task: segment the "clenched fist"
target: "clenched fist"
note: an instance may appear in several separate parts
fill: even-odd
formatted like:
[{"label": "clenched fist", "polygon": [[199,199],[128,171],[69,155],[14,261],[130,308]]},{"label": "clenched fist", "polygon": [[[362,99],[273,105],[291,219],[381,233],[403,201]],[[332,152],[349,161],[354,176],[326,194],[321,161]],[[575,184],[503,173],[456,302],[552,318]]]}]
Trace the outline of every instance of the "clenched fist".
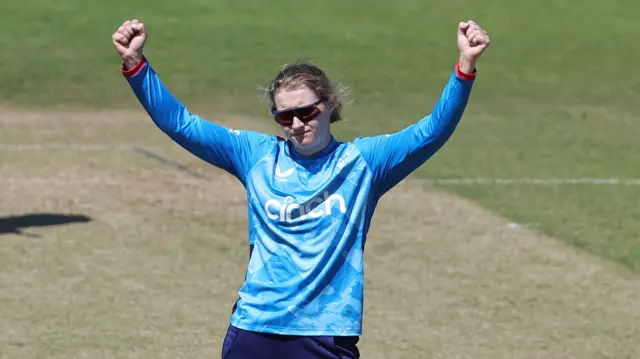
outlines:
[{"label": "clenched fist", "polygon": [[136,66],[136,65],[143,57],[143,50],[147,35],[143,24],[138,19],[125,21],[112,36],[114,45],[117,52],[122,58],[125,68],[130,69]]},{"label": "clenched fist", "polygon": [[458,27],[458,45],[460,52],[460,67],[463,72],[470,73],[474,70],[476,61],[481,55],[490,45],[490,39],[488,33],[472,20],[467,22],[461,22]]}]

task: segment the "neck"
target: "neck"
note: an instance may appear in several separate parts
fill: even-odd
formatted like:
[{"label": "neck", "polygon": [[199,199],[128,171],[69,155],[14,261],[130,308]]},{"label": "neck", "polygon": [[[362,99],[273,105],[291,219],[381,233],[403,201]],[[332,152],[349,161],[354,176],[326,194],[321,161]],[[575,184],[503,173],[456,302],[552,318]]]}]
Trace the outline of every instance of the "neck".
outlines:
[{"label": "neck", "polygon": [[327,135],[320,139],[314,143],[308,146],[294,146],[295,151],[303,156],[311,156],[320,152],[326,148],[332,141],[333,137],[331,135]]}]

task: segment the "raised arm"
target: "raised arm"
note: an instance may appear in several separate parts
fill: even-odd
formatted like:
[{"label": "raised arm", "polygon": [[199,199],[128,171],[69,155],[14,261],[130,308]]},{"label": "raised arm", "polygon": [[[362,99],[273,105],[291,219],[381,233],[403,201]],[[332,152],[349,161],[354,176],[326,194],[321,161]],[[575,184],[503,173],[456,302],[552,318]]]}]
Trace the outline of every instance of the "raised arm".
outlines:
[{"label": "raised arm", "polygon": [[374,182],[379,197],[401,181],[426,161],[442,147],[451,136],[461,119],[467,104],[476,75],[476,61],[489,45],[488,34],[474,22],[460,23],[458,27],[458,46],[460,50],[460,57],[450,78],[444,89],[440,98],[432,112],[417,123],[393,134],[362,138],[358,138],[355,143],[373,172]]},{"label": "raised arm", "polygon": [[276,139],[272,136],[250,131],[243,131],[226,128],[203,119],[193,114],[169,92],[143,55],[143,49],[147,34],[143,24],[136,20],[125,22],[113,35],[113,40],[116,50],[121,57],[123,62],[121,70],[139,101],[157,127],[177,143],[188,151],[201,159],[234,175],[244,183],[244,177],[253,164],[269,147]]}]

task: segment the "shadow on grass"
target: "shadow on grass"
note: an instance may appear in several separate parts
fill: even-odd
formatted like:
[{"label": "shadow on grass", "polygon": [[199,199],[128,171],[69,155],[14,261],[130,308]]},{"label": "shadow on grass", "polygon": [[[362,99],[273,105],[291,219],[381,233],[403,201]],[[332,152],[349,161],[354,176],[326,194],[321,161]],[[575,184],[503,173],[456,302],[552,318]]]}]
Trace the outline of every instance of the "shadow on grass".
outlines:
[{"label": "shadow on grass", "polygon": [[34,213],[30,214],[26,214],[0,217],[0,235],[9,234],[15,234],[33,237],[38,237],[38,235],[23,233],[22,229],[37,227],[44,227],[92,221],[93,219],[84,215],[76,215],[56,213]]}]

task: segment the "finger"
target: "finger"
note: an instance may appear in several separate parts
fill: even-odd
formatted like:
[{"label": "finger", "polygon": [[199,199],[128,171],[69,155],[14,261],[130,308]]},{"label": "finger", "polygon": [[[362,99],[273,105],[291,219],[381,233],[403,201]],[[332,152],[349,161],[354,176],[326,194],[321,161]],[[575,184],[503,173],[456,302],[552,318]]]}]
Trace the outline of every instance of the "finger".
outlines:
[{"label": "finger", "polygon": [[133,36],[129,33],[124,25],[123,25],[121,26],[120,26],[117,32],[123,36],[128,40]]},{"label": "finger", "polygon": [[133,36],[134,34],[134,32],[132,26],[132,22],[128,20],[124,22],[122,26],[126,31],[129,35],[129,36]]},{"label": "finger", "polygon": [[117,32],[126,37],[129,38],[130,36],[126,29],[124,25],[122,25],[118,28]]},{"label": "finger", "polygon": [[473,31],[477,30],[481,31],[485,33],[487,33],[481,26],[472,20],[469,20],[469,24],[470,24],[468,31]]},{"label": "finger", "polygon": [[489,39],[486,35],[482,34],[478,34],[477,36],[476,34],[470,42],[473,46],[483,45],[487,45],[487,47],[489,43]]},{"label": "finger", "polygon": [[125,36],[122,34],[118,32],[115,32],[113,36],[113,40],[118,43],[123,45],[127,45],[129,43],[129,39]]},{"label": "finger", "polygon": [[476,32],[470,37],[469,41],[472,46],[476,46],[484,43],[487,42],[488,38],[486,35],[480,32]]},{"label": "finger", "polygon": [[475,30],[468,32],[467,35],[468,40],[470,41],[475,37],[480,35],[485,36],[485,34],[479,30],[475,29]]},{"label": "finger", "polygon": [[486,46],[484,47],[489,47],[491,45],[491,41],[489,37],[485,35],[482,40],[481,46],[482,45]]},{"label": "finger", "polygon": [[477,42],[476,42],[479,35],[475,34],[477,35],[473,35],[469,37],[469,44],[472,46],[476,46],[477,44]]},{"label": "finger", "polygon": [[133,29],[133,31],[137,34],[144,34],[145,31],[145,27],[143,23],[137,22],[139,23],[134,23],[131,25]]},{"label": "finger", "polygon": [[483,35],[488,37],[489,36],[487,32],[481,29],[477,29],[473,30],[470,34],[470,35],[472,34],[474,35],[478,34]]}]

